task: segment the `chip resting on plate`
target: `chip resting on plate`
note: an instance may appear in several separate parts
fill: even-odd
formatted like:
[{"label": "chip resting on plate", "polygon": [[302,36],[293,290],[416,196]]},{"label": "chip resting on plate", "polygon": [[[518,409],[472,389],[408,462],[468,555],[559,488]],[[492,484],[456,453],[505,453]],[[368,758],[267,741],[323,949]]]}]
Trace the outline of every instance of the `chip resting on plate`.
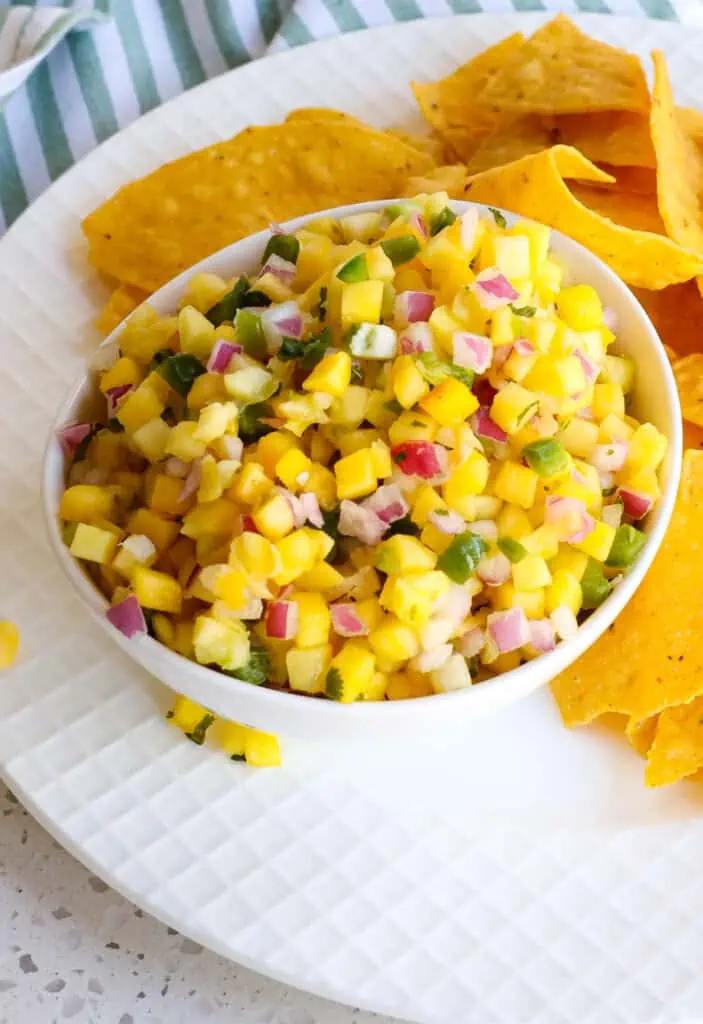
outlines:
[{"label": "chip resting on plate", "polygon": [[654,715],[644,719],[628,718],[625,727],[625,734],[632,748],[641,756],[646,758],[653,743],[657,725],[658,715]]},{"label": "chip resting on plate", "polygon": [[570,191],[563,179],[573,179],[596,184],[614,184],[615,179],[591,163],[572,147],[556,146],[552,148],[469,178],[463,189],[463,198],[510,210],[548,224],[584,245],[603,260],[628,284],[655,289],[690,279],[703,271],[703,257],[683,248],[664,236],[623,227],[583,205]]},{"label": "chip resting on plate", "polygon": [[703,697],[699,697],[686,704],[664,710],[658,717],[652,743],[647,752],[648,759],[645,774],[646,785],[655,787],[673,783],[680,779],[692,776],[703,767]]},{"label": "chip resting on plate", "polygon": [[[286,116],[286,122],[303,120],[309,122],[324,121],[335,121],[353,125],[371,131],[378,131],[373,127],[349,114],[326,107],[308,107],[295,109]],[[380,133],[398,139],[405,144],[422,152],[433,160],[441,163],[443,156],[443,147],[440,140],[434,136],[412,133],[397,129],[382,129]]]},{"label": "chip resting on plate", "polygon": [[673,365],[673,369],[679,393],[683,418],[703,428],[703,353],[694,352],[677,360]]},{"label": "chip resting on plate", "polygon": [[417,82],[411,83],[417,101],[426,120],[450,148],[458,159],[467,160],[483,137],[491,133],[504,116],[493,105],[484,103],[481,94],[488,84],[498,76],[522,48],[525,39],[521,33],[515,33],[477,55],[441,81],[423,83]]},{"label": "chip resting on plate", "polygon": [[703,553],[703,452],[687,451],[684,457],[681,482],[676,505],[666,536],[650,570],[634,596],[599,641],[552,683],[552,689],[566,724],[570,726],[585,724],[608,712],[617,712],[644,719],[673,706],[688,702],[703,692],[703,575],[700,570]]},{"label": "chip resting on plate", "polygon": [[646,79],[639,59],[626,51],[603,43],[584,34],[564,14],[560,14],[536,32],[512,57],[509,63],[485,88],[482,99],[500,109],[516,112],[549,114],[570,113],[589,113],[601,110],[621,110],[647,114],[650,102]]},{"label": "chip resting on plate", "polygon": [[187,155],[126,186],[84,220],[83,229],[89,243],[91,260],[99,269],[124,282],[151,291],[202,258],[236,240],[265,228],[268,224],[326,208],[399,194],[408,176],[424,174],[435,165],[429,156],[388,134],[347,122],[301,120],[273,126],[250,127],[234,138]]},{"label": "chip resting on plate", "polygon": [[[658,200],[660,212],[669,236],[680,244],[694,251],[703,253],[703,208],[700,203],[703,192],[703,154],[683,126],[675,107],[664,54],[656,50],[652,55],[655,72],[651,114],[651,131],[657,157]],[[703,280],[698,285],[703,293]]]}]

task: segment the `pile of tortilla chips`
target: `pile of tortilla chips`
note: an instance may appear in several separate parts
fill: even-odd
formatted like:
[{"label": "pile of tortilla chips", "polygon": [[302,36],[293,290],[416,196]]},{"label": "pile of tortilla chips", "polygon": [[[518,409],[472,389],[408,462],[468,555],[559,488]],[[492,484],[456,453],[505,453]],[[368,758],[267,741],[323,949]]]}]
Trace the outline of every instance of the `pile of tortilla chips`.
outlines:
[{"label": "pile of tortilla chips", "polygon": [[[634,289],[664,341],[679,386],[689,448],[703,447],[703,112],[675,106],[663,54],[654,52],[652,91],[640,58],[587,36],[561,14],[527,38],[517,32],[475,56],[440,81],[410,84],[429,130],[422,138],[395,128],[380,131],[343,112],[316,107],[293,111],[282,124],[250,127],[233,138],[185,156],[122,188],[83,222],[91,261],[114,289],[98,323],[106,334],[155,289],[199,259],[273,222],[347,203],[439,190],[546,222],[588,247]],[[646,781],[657,786],[703,769],[703,645],[703,585],[699,584],[703,538],[703,453],[687,452],[677,509],[664,546],[638,594],[605,637],[553,685],[566,724],[580,724],[614,712],[621,715],[632,747],[648,759]]]}]

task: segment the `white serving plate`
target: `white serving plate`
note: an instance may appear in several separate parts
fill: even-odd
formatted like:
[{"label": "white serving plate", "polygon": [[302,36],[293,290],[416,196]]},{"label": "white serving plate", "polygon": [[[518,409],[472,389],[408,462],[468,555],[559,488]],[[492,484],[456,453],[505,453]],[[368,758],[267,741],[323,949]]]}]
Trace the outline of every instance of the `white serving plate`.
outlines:
[{"label": "white serving plate", "polygon": [[[643,579],[666,531],[676,497],[681,463],[681,415],[677,388],[667,355],[649,319],[628,288],[598,258],[570,239],[553,231],[550,252],[564,269],[564,284],[591,284],[618,322],[617,341],[612,350],[631,357],[637,366],[631,411],[641,420],[651,422],[670,440],[667,455],[660,473],[662,496],[644,524],[648,539],[637,561],[599,609],[591,615],[572,638],[558,644],[553,651],[473,688],[426,698],[387,702],[359,702],[347,705],[249,685],[184,658],[146,635],[128,640],[106,621],[107,601],[73,557],[63,541],[58,512],[65,485],[66,459],[56,436],[58,428],[99,415],[102,408],[96,373],[85,369],[60,408],[48,439],[42,486],[47,529],[55,556],[86,608],[128,655],[162,682],[226,718],[287,736],[310,739],[406,740],[464,729],[480,717],[500,711],[552,680],[598,639],[628,602]],[[178,276],[153,295],[149,302],[160,315],[174,312],[193,272],[211,272],[227,278],[256,271],[270,232],[263,231],[219,251]],[[384,209],[388,199],[328,209],[323,213],[336,219],[352,214]],[[122,326],[118,326],[104,343],[107,362],[116,358]],[[451,204],[457,215],[475,207],[481,216],[491,217],[486,206],[456,201]],[[285,224],[289,231],[299,230],[310,217],[302,217]],[[509,225],[520,218],[504,211]]]},{"label": "white serving plate", "polygon": [[[85,262],[78,220],[123,182],[191,149],[232,133],[250,121],[277,120],[294,106],[329,103],[379,124],[419,122],[406,81],[440,75],[511,30],[531,31],[545,16],[501,15],[415,23],[349,36],[245,67],[191,92],[143,119],[71,170],[38,201],[0,243],[0,431],[0,615],[17,621],[23,637],[22,660],[0,679],[0,774],[56,838],[106,880],[150,912],[213,949],[278,979],[327,996],[412,1020],[442,1024],[583,1024],[678,1024],[703,1018],[703,892],[700,879],[701,789],[687,783],[656,792],[644,789],[642,764],[619,738],[602,728],[568,733],[544,689],[453,741],[438,733],[429,746],[340,748],[331,743],[286,743],[284,770],[255,772],[187,742],[162,720],[170,694],[134,665],[80,609],[45,543],[39,494],[42,450],[54,412],[97,338],[91,324],[105,291]],[[695,104],[703,78],[703,35],[666,23],[578,17],[587,31],[644,55],[655,45],[667,51],[679,102]]]}]

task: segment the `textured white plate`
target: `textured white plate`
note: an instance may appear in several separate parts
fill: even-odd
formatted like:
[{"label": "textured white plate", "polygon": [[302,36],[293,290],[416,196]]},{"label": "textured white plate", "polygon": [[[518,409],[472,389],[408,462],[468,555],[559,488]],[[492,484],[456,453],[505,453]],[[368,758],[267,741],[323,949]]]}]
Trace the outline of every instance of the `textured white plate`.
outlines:
[{"label": "textured white plate", "polygon": [[[91,323],[104,291],[85,261],[78,220],[122,183],[185,151],[231,134],[250,122],[276,120],[297,105],[333,105],[381,125],[419,121],[407,84],[410,78],[433,78],[510,31],[534,28],[542,16],[505,16],[416,23],[345,37],[248,66],[201,87],[149,115],[73,169],[27,212],[0,244],[0,615],[18,622],[24,652],[17,668],[0,679],[0,773],[47,828],[84,862],[140,905],[205,945],[276,978],[348,1002],[424,1022],[482,1024],[501,1022],[669,1024],[703,1018],[703,911],[701,795],[687,783],[660,793],[643,789],[641,762],[607,731],[565,732],[546,692],[536,695],[450,744],[437,735],[420,747],[338,751],[327,745],[286,744],[284,770],[255,772],[190,744],[163,721],[167,692],[137,669],[86,615],[64,584],[43,536],[38,492],[42,446],[55,408],[96,338]],[[703,35],[675,25],[595,17],[581,19],[588,31],[645,55],[655,44],[667,50],[679,101],[694,105],[703,83]]]}]

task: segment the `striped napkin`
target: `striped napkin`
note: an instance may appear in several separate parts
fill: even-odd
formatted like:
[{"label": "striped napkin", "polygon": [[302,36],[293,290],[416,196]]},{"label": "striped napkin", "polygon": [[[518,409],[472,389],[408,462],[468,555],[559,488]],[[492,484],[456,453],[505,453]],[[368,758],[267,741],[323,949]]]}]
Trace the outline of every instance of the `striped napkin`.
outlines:
[{"label": "striped napkin", "polygon": [[529,10],[583,11],[676,20],[703,27],[703,0],[62,0],[20,0],[8,4],[0,0],[0,235],[40,192],[78,159],[146,111],[194,85],[263,54],[349,31],[420,18],[479,12],[509,12]]}]

